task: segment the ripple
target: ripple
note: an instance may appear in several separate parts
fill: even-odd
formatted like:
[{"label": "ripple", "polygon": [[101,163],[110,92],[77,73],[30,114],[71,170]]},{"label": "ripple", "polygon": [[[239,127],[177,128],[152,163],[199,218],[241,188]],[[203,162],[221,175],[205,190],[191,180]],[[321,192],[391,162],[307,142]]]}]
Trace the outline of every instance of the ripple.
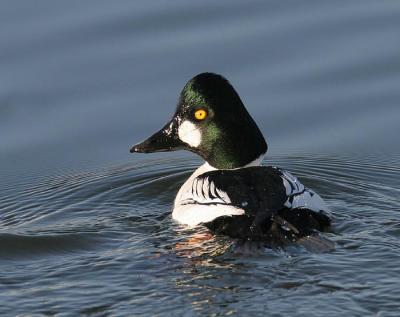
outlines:
[{"label": "ripple", "polygon": [[0,260],[21,259],[25,259],[23,260],[52,255],[65,255],[66,253],[82,251],[89,251],[95,249],[99,244],[103,244],[108,240],[96,233],[88,234],[90,233],[82,234],[77,233],[69,234],[35,235],[24,235],[0,233]]},{"label": "ripple", "polygon": [[[288,169],[324,197],[334,216],[333,232],[323,234],[324,238],[335,241],[336,249],[319,255],[301,247],[273,250],[251,243],[239,244],[228,237],[214,236],[204,229],[198,228],[187,230],[171,220],[171,207],[178,188],[200,163],[198,159],[155,159],[139,164],[130,163],[98,169],[78,171],[39,178],[28,178],[23,186],[18,185],[3,193],[1,211],[0,256],[5,272],[15,271],[13,265],[22,265],[24,270],[3,280],[3,285],[24,285],[26,296],[42,297],[35,294],[38,288],[43,291],[51,285],[74,299],[73,289],[78,285],[89,294],[96,289],[103,295],[105,286],[111,296],[101,305],[94,295],[85,295],[86,308],[81,312],[112,311],[113,303],[135,297],[135,303],[146,303],[151,298],[172,305],[167,308],[176,311],[176,297],[196,310],[207,311],[207,305],[219,305],[228,301],[247,300],[258,306],[258,298],[268,301],[270,306],[285,312],[286,302],[282,296],[302,302],[309,302],[310,297],[329,302],[341,302],[345,308],[349,303],[342,298],[351,298],[352,303],[362,312],[370,311],[371,307],[364,299],[372,292],[377,294],[376,303],[384,304],[393,300],[397,294],[387,295],[387,290],[399,285],[400,281],[384,280],[395,274],[400,274],[398,240],[400,236],[398,189],[396,182],[400,175],[399,158],[329,156],[290,155],[267,158],[264,164],[272,164]],[[153,298],[155,289],[161,297]],[[375,278],[384,282],[375,284]],[[40,282],[34,276],[42,276]]]}]

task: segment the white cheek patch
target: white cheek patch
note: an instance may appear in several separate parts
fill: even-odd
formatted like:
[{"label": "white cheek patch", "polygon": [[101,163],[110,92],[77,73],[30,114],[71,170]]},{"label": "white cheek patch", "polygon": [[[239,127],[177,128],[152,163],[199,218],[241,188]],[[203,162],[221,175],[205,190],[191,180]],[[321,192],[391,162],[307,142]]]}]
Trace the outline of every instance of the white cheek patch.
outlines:
[{"label": "white cheek patch", "polygon": [[195,125],[189,121],[185,121],[183,122],[182,122],[178,129],[178,135],[180,139],[181,140],[189,145],[193,147],[197,147],[200,145],[201,141],[201,133],[199,128]]}]

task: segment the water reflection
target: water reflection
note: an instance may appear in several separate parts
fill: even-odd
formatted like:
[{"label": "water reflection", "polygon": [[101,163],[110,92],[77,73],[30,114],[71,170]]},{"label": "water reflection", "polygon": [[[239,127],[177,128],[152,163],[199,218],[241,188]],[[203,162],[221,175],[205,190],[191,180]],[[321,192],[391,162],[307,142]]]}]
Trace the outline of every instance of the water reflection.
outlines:
[{"label": "water reflection", "polygon": [[[400,175],[399,158],[355,157],[289,155],[269,158],[266,164],[278,165],[291,171],[307,185],[317,190],[326,201],[334,217],[332,232],[321,234],[323,238],[333,241],[337,246],[328,252],[316,253],[299,246],[288,247],[284,249],[272,249],[257,243],[235,241],[227,237],[213,235],[203,228],[186,229],[181,227],[171,219],[171,210],[174,197],[181,184],[200,163],[197,159],[166,160],[154,159],[140,165],[125,164],[109,168],[31,179],[33,183],[6,193],[9,204],[4,205],[2,217],[2,259],[11,265],[4,269],[10,271],[13,264],[19,263],[27,268],[22,275],[32,284],[31,293],[37,284],[44,288],[53,283],[56,275],[64,278],[55,282],[59,291],[71,297],[77,281],[81,281],[81,288],[89,293],[76,302],[93,303],[82,309],[112,312],[117,303],[142,303],[137,312],[147,313],[164,309],[177,312],[183,304],[189,305],[189,311],[204,314],[249,314],[259,311],[287,313],[292,309],[291,298],[296,298],[295,308],[300,312],[302,307],[317,307],[321,300],[338,306],[338,313],[347,310],[350,304],[364,312],[373,308],[365,300],[371,292],[377,292],[381,305],[386,305],[395,298],[396,292],[386,295],[400,281],[384,282],[399,270],[395,265],[400,231],[398,225],[397,179]],[[110,288],[118,290],[101,304],[89,290],[96,286],[101,293]],[[17,296],[21,307],[28,307],[25,299]],[[376,278],[382,279],[382,283],[372,283]],[[118,306],[120,313],[126,312],[122,306]],[[40,281],[34,277],[43,275]]]}]

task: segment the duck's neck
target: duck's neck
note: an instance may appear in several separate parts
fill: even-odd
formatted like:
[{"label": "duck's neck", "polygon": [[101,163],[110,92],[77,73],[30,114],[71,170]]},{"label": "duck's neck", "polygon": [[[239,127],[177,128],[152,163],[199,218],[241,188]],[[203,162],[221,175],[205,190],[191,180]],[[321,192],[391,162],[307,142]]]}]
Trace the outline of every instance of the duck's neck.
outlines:
[{"label": "duck's neck", "polygon": [[261,155],[254,160],[242,167],[260,166],[264,158],[266,153],[262,153]]},{"label": "duck's neck", "polygon": [[234,131],[229,127],[229,133],[221,132],[215,140],[210,141],[210,137],[208,136],[203,145],[198,149],[195,152],[203,157],[204,160],[217,169],[232,169],[241,168],[245,166],[254,165],[253,161],[258,163],[260,156],[263,157],[267,151],[268,147],[266,142],[263,136],[254,122],[248,122],[243,126],[235,127]]},{"label": "duck's neck", "polygon": [[201,166],[205,171],[209,171],[219,169],[233,169],[244,168],[254,166],[260,166],[264,158],[265,154],[265,153],[260,154],[257,158],[253,160],[248,163],[241,166],[233,167],[234,168],[230,167],[233,166],[230,164],[229,163],[227,167],[221,166],[223,167],[215,167],[211,164],[208,162],[207,162]]}]

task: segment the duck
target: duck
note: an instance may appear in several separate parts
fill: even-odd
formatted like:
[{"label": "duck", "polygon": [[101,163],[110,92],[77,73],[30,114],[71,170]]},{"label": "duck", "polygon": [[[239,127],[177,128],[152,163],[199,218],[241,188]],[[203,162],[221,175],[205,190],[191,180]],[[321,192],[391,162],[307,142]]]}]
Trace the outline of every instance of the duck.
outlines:
[{"label": "duck", "polygon": [[181,150],[188,150],[200,156],[205,162],[192,173],[179,189],[173,205],[172,218],[177,222],[188,227],[204,226],[216,235],[224,235],[243,240],[260,241],[279,246],[295,243],[306,237],[315,236],[329,228],[331,224],[330,210],[320,196],[313,190],[305,186],[289,172],[279,167],[261,165],[269,147],[264,137],[254,120],[246,109],[240,97],[229,81],[221,75],[209,72],[205,72],[195,76],[187,82],[180,94],[175,112],[170,120],[165,126],[145,140],[136,144],[130,149],[130,153],[148,153]]}]

